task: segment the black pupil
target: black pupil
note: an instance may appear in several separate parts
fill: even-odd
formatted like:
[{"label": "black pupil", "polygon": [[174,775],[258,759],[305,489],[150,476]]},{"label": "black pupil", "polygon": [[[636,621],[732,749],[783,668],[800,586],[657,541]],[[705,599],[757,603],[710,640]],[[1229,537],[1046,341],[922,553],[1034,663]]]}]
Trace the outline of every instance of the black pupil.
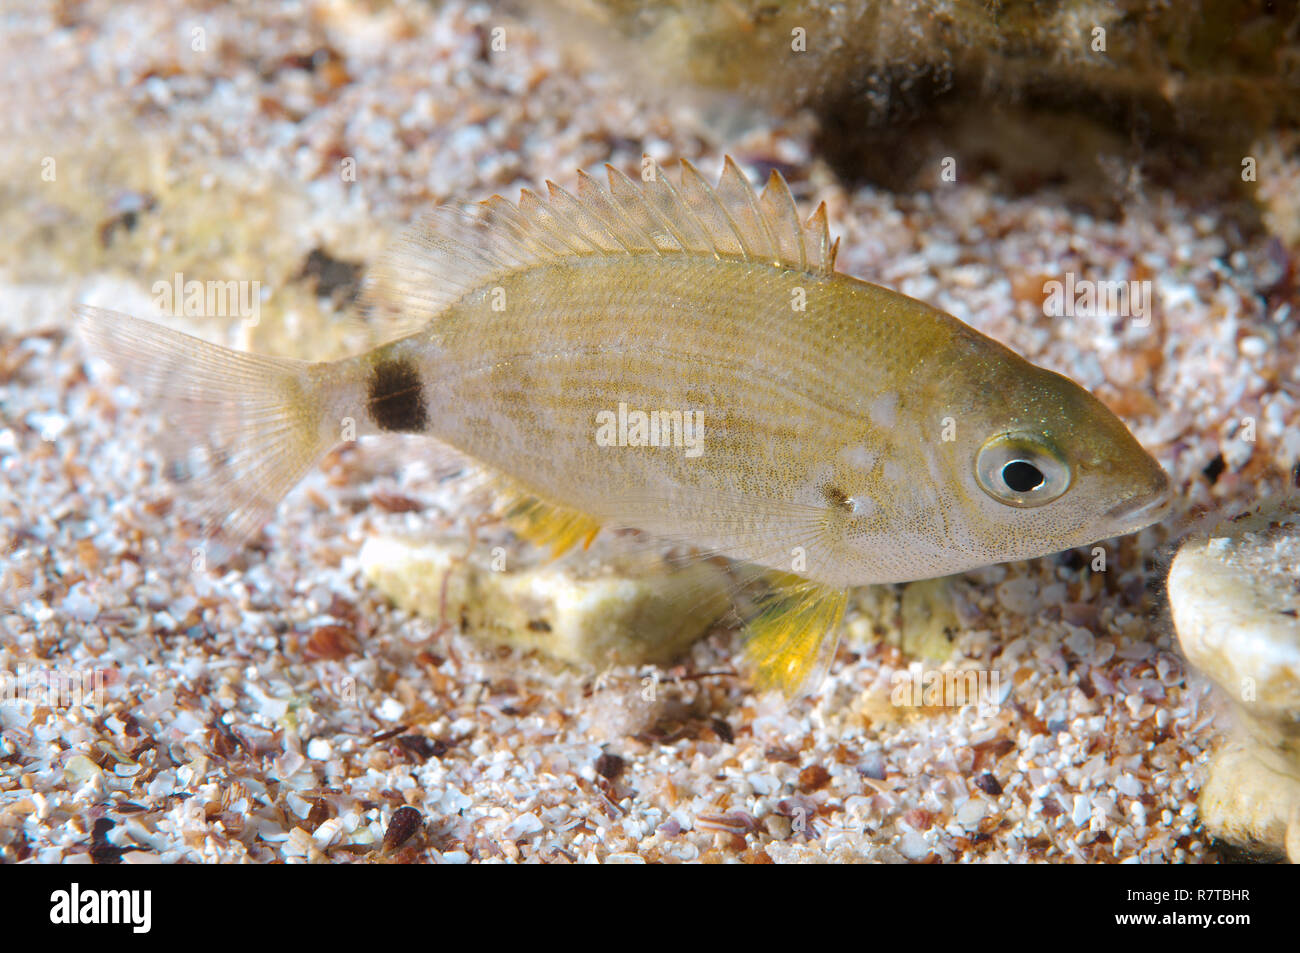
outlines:
[{"label": "black pupil", "polygon": [[1026,493],[1036,489],[1044,483],[1044,474],[1032,464],[1021,460],[1016,460],[1006,464],[1001,471],[1003,480],[1010,489],[1018,493]]}]

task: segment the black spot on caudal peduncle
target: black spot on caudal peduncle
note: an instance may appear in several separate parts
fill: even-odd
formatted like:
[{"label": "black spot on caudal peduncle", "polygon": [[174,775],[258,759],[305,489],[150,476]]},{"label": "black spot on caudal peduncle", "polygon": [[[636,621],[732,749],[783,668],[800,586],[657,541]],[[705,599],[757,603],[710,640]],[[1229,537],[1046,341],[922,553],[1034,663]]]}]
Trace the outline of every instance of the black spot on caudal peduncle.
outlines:
[{"label": "black spot on caudal peduncle", "polygon": [[368,409],[377,426],[382,430],[396,432],[422,432],[427,426],[427,411],[418,369],[413,362],[403,359],[386,359],[378,362],[372,368],[368,392]]}]

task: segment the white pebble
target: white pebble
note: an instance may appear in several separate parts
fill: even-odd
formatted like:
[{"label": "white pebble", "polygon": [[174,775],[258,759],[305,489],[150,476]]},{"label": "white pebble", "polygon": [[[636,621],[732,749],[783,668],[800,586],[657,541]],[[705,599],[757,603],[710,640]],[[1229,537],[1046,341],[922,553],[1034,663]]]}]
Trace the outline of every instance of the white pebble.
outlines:
[{"label": "white pebble", "polygon": [[1084,825],[1092,815],[1092,805],[1088,796],[1083,794],[1079,794],[1074,797],[1071,819],[1074,825],[1078,827]]},{"label": "white pebble", "polygon": [[1020,577],[1009,579],[998,586],[996,591],[998,600],[1002,607],[1013,613],[1020,615],[1029,615],[1037,608],[1038,604],[1037,596],[1038,588],[1036,580]]},{"label": "white pebble", "polygon": [[85,584],[80,582],[71,588],[61,603],[62,610],[75,620],[85,623],[93,621],[99,613],[99,606],[87,594]]},{"label": "white pebble", "polygon": [[342,830],[343,824],[341,818],[335,817],[326,820],[319,825],[313,835],[313,839],[317,846],[322,849],[328,846],[338,838]]},{"label": "white pebble", "polygon": [[971,829],[977,826],[986,814],[986,806],[981,799],[973,797],[962,804],[956,812],[956,819],[964,828]]},{"label": "white pebble", "polygon": [[899,850],[907,859],[918,860],[927,855],[930,849],[925,837],[921,833],[914,831],[910,831],[901,838],[899,844]]},{"label": "white pebble", "polygon": [[515,840],[541,832],[544,828],[542,821],[534,814],[530,812],[516,818],[503,830],[503,836],[511,840]]},{"label": "white pebble", "polygon": [[311,835],[301,827],[295,827],[290,833],[282,848],[282,855],[292,857],[306,857],[313,843]]},{"label": "white pebble", "polygon": [[33,429],[37,430],[42,440],[49,442],[59,439],[67,429],[71,421],[65,416],[58,413],[50,412],[48,413],[33,413],[28,415],[27,422]]},{"label": "white pebble", "polygon": [[1256,358],[1261,357],[1267,353],[1268,349],[1268,343],[1263,338],[1256,336],[1249,336],[1241,339],[1238,345],[1239,350],[1242,355],[1247,357]]},{"label": "white pebble", "polygon": [[1143,789],[1141,782],[1131,774],[1125,773],[1120,776],[1116,781],[1114,785],[1117,791],[1130,797],[1135,797],[1141,794]]}]

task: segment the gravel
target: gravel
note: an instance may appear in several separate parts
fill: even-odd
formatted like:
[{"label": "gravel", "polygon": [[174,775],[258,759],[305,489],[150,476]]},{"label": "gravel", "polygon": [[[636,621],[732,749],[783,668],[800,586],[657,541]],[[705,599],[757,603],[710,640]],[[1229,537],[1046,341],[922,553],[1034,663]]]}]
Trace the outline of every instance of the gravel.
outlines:
[{"label": "gravel", "polygon": [[[1174,477],[1183,516],[1277,491],[1298,455],[1294,294],[1269,285],[1278,243],[1267,235],[1238,239],[1227,211],[1153,188],[1114,221],[1098,220],[1043,195],[1008,199],[991,176],[908,196],[843,185],[812,154],[808,123],[778,120],[719,144],[689,102],[641,102],[530,27],[480,5],[260,4],[209,9],[196,21],[161,2],[89,3],[65,14],[57,3],[9,16],[0,45],[4,132],[24,143],[0,168],[24,196],[0,220],[24,223],[0,268],[0,673],[45,690],[0,700],[0,859],[43,862],[734,861],[1214,861],[1194,803],[1220,730],[1206,684],[1190,673],[1175,647],[1160,593],[1174,535],[1161,527],[1106,545],[1106,572],[1090,571],[1091,551],[968,573],[948,668],[996,673],[1005,694],[991,705],[918,709],[889,703],[895,676],[921,664],[875,636],[871,617],[852,608],[836,663],[818,692],[793,702],[752,692],[735,668],[736,633],[718,630],[672,666],[587,671],[487,645],[391,607],[363,580],[356,555],[365,540],[385,531],[473,532],[486,518],[479,503],[414,440],[343,447],[293,493],[256,543],[228,565],[193,570],[182,514],[150,443],[159,424],[122,383],[86,360],[67,332],[67,305],[77,298],[144,312],[153,281],[172,277],[172,256],[205,248],[212,267],[262,257],[280,277],[270,296],[291,296],[299,261],[317,246],[366,261],[392,228],[429,202],[480,197],[611,161],[631,171],[646,148],[662,161],[683,155],[714,175],[728,150],[748,165],[781,161],[801,202],[828,201],[843,270],[926,299],[1092,389],[1123,416]],[[1148,327],[1114,316],[1047,318],[1042,284],[1066,274],[1153,281],[1156,310]],[[157,202],[108,246],[92,236],[109,214],[111,183],[136,190],[148,171]],[[55,155],[63,184],[44,192],[29,157]],[[510,41],[506,53],[485,52],[483,37],[500,24]],[[387,494],[420,502],[414,513],[372,505]],[[192,29],[202,27],[208,51],[191,55]],[[1212,483],[1202,471],[1220,454],[1226,466]],[[356,159],[356,183],[337,173],[346,157]],[[177,184],[206,183],[204,202]]]}]

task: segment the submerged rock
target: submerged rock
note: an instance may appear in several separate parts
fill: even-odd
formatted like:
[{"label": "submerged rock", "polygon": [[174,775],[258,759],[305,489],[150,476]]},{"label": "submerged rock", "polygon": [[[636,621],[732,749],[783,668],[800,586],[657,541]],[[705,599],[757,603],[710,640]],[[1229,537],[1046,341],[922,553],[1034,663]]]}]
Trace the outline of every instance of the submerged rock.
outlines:
[{"label": "submerged rock", "polygon": [[1293,501],[1223,523],[1208,539],[1184,544],[1172,565],[1168,586],[1171,609],[1179,639],[1188,658],[1226,692],[1239,714],[1233,734],[1212,765],[1210,776],[1201,794],[1201,813],[1208,828],[1223,839],[1248,846],[1285,850],[1292,862],[1300,862],[1300,537],[1300,505]]},{"label": "submerged rock", "polygon": [[955,606],[956,595],[954,576],[915,581],[903,587],[900,599],[900,636],[898,643],[903,652],[909,656],[930,661],[944,661],[952,655],[954,633],[961,629]]},{"label": "submerged rock", "polygon": [[678,566],[659,554],[607,555],[573,553],[563,560],[530,564],[507,561],[504,548],[482,555],[466,555],[465,539],[413,541],[392,537],[377,537],[366,542],[359,556],[365,576],[399,606],[440,622],[458,624],[464,631],[496,643],[536,650],[562,661],[585,665],[632,664],[669,661],[702,635],[730,608],[733,583],[725,568],[710,560],[692,560]]}]

